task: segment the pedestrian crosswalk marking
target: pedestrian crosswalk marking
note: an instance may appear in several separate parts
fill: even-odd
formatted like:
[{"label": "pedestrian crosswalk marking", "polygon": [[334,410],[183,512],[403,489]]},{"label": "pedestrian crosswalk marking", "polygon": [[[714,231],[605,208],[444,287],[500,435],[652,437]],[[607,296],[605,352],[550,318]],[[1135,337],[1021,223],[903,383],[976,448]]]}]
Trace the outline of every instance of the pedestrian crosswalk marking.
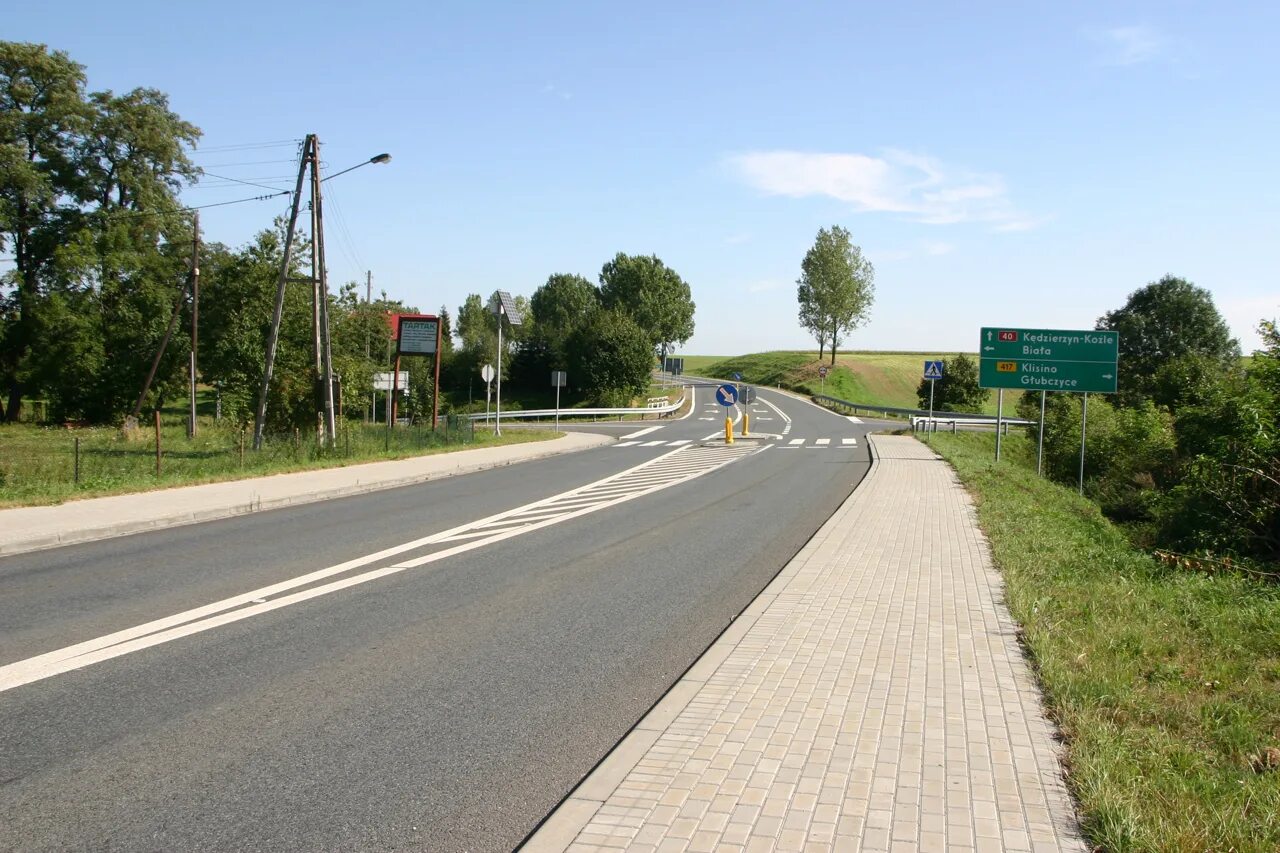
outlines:
[{"label": "pedestrian crosswalk marking", "polygon": [[[856,438],[847,437],[837,438],[824,437],[811,439],[802,438],[780,439],[777,446],[783,449],[853,449],[859,444]],[[686,438],[670,440],[666,439],[645,441],[641,440],[624,440],[612,445],[617,448],[640,447],[644,448],[663,447],[679,448],[693,444],[698,440]],[[715,441],[722,437],[717,433],[701,440],[705,441]]]}]

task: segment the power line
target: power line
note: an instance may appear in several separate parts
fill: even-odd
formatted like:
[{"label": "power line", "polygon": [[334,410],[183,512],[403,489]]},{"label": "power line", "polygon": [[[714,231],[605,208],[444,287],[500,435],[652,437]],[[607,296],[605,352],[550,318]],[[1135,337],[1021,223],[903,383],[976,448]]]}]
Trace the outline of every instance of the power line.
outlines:
[{"label": "power line", "polygon": [[225,152],[262,149],[276,147],[295,146],[301,141],[297,139],[283,140],[254,143],[232,144],[216,146],[206,146],[200,149],[199,152]]},{"label": "power line", "polygon": [[225,181],[272,190],[281,190],[281,187],[269,186],[249,181],[215,174],[205,171],[204,174],[210,177],[220,180]]},{"label": "power line", "polygon": [[283,190],[274,193],[229,201],[177,208],[170,211],[117,211],[100,214],[106,218],[110,218],[134,216],[167,215],[255,201],[267,200],[281,196],[291,194],[291,190]]},{"label": "power line", "polygon": [[296,159],[275,159],[277,160],[257,161],[249,161],[234,163],[208,164],[212,168],[232,168],[241,166],[256,165],[268,165],[286,163],[295,163]]}]

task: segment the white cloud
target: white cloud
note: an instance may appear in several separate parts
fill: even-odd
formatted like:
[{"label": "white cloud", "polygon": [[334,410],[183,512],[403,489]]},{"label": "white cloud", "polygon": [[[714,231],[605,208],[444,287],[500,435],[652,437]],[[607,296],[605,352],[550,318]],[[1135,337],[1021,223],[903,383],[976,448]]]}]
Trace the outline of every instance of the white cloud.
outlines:
[{"label": "white cloud", "polygon": [[747,285],[747,292],[755,294],[781,289],[790,283],[775,279],[755,281]]},{"label": "white cloud", "polygon": [[948,254],[956,249],[953,244],[942,242],[929,242],[924,245],[924,251],[929,255],[936,256]]},{"label": "white cloud", "polygon": [[1167,56],[1171,46],[1170,39],[1152,28],[1144,25],[1118,27],[1090,32],[1092,39],[1101,46],[1103,53],[1100,60],[1103,64],[1121,66],[1135,65],[1152,61]]},{"label": "white cloud", "polygon": [[902,214],[924,224],[982,222],[1010,230],[1035,221],[1015,208],[1008,198],[1003,179],[996,175],[950,170],[934,158],[896,150],[887,150],[881,158],[855,153],[818,153],[791,151],[751,152],[730,157],[727,162],[748,184],[771,195],[794,197],[827,196],[851,204],[858,212],[885,212]]}]

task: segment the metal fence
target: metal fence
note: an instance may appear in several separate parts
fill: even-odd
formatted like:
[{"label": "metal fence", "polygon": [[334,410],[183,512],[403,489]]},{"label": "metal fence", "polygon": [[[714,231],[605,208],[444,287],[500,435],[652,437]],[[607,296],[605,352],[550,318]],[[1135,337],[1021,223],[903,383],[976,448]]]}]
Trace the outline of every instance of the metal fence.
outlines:
[{"label": "metal fence", "polygon": [[427,425],[399,426],[392,431],[384,425],[341,423],[334,447],[322,446],[313,430],[265,434],[262,451],[252,451],[252,429],[203,426],[196,438],[187,438],[183,426],[165,426],[157,439],[154,429],[143,427],[126,436],[119,428],[66,429],[51,427],[38,433],[0,434],[0,498],[14,500],[63,487],[109,490],[152,479],[177,483],[219,479],[238,472],[251,474],[303,468],[325,459],[373,459],[418,452],[434,447],[465,445],[475,442],[475,425],[465,416],[442,417],[434,431]]}]

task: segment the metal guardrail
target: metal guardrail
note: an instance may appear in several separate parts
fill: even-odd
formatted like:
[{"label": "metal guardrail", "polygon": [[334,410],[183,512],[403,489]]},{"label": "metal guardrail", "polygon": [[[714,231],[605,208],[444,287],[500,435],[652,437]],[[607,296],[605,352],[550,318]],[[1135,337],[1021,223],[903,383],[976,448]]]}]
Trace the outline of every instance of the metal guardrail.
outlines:
[{"label": "metal guardrail", "polygon": [[[931,413],[927,410],[894,407],[853,402],[825,395],[813,395],[812,399],[816,402],[825,402],[848,410],[852,413],[863,412],[898,416],[911,418],[914,426],[915,420],[928,420]],[[982,413],[950,412],[940,413],[936,410],[932,413],[935,420],[946,423],[957,422],[975,425],[994,425],[997,419],[988,414]],[[1012,418],[1004,418],[1002,423],[1015,426],[1033,424],[1038,422]]]},{"label": "metal guardrail", "polygon": [[[683,407],[687,399],[687,394],[683,394],[677,402],[661,407],[595,408],[570,408],[535,410],[505,410],[500,414],[504,420],[522,418],[530,419],[553,418],[558,414],[561,420],[583,417],[622,416],[631,414],[646,415],[664,415],[673,413]],[[496,419],[496,412],[470,414],[470,420],[477,422],[487,422]]]},{"label": "metal guardrail", "polygon": [[911,431],[937,432],[939,424],[949,424],[951,433],[955,434],[959,427],[976,428],[1001,427],[1003,433],[1007,435],[1009,426],[1025,426],[1037,424],[1039,421],[1011,418],[999,419],[988,417],[980,419],[974,418],[931,417],[911,417]]}]

